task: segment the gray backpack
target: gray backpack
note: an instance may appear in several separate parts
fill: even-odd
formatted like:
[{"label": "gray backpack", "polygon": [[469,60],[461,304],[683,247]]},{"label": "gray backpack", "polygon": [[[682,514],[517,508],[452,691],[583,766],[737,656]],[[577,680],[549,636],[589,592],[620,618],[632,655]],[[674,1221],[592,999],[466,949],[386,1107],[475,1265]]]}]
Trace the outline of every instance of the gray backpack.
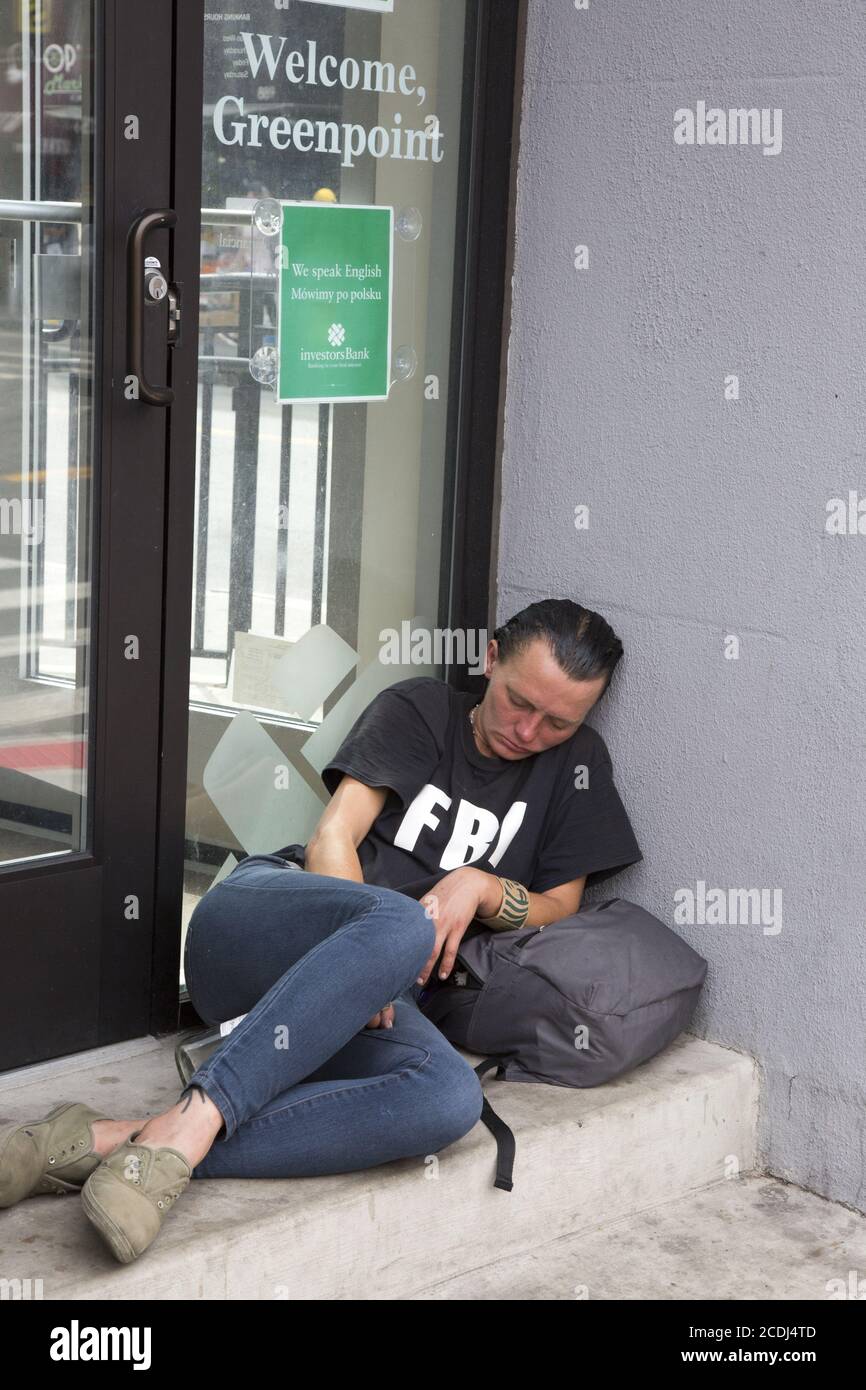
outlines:
[{"label": "gray backpack", "polygon": [[[707,973],[707,961],[655,916],[633,902],[613,897],[541,928],[504,931],[470,928],[458,948],[455,967],[446,981],[429,983],[417,998],[418,1006],[454,1045],[485,1056],[475,1069],[480,1078],[493,1067],[501,1080],[590,1088],[609,1081],[644,1063],[673,1041],[688,1026]],[[485,1099],[481,1118],[497,1141],[496,1187],[511,1191],[515,1136]]]}]

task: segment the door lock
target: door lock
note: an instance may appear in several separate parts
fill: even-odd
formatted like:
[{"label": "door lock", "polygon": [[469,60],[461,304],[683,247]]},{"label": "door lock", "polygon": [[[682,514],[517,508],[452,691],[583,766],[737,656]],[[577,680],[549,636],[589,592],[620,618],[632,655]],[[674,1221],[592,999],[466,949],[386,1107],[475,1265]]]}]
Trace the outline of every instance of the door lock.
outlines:
[{"label": "door lock", "polygon": [[180,301],[181,283],[173,283],[168,286],[168,329],[167,336],[169,345],[172,346],[178,341],[181,312]]},{"label": "door lock", "polygon": [[169,289],[168,282],[162,273],[160,260],[154,256],[146,256],[144,263],[145,296],[151,301],[158,302],[165,298]]},{"label": "door lock", "polygon": [[179,337],[179,327],[181,315],[180,298],[180,285],[168,282],[161,269],[161,263],[156,256],[147,256],[144,262],[145,298],[151,302],[158,303],[167,298],[168,316],[167,339],[169,346],[174,346]]},{"label": "door lock", "polygon": [[128,295],[127,348],[129,373],[138,379],[139,399],[150,405],[168,407],[174,400],[174,390],[169,386],[155,385],[147,380],[144,369],[144,340],[145,318],[148,307],[167,299],[169,308],[166,340],[169,347],[174,346],[178,339],[179,301],[180,285],[171,284],[163,273],[158,258],[144,255],[144,244],[150,232],[162,228],[173,229],[178,219],[173,209],[153,209],[145,212],[135,219],[129,230],[127,241],[127,289]]}]

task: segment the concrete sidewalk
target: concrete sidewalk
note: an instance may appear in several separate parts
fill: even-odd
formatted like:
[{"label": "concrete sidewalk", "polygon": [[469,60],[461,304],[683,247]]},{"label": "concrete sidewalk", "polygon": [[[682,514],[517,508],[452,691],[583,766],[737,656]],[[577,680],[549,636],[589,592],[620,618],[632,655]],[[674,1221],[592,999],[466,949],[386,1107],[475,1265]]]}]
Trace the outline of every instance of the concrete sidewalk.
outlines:
[{"label": "concrete sidewalk", "polygon": [[[41,1279],[44,1299],[266,1299],[575,1298],[578,1285],[592,1298],[819,1297],[827,1278],[847,1278],[849,1266],[866,1267],[863,1217],[768,1179],[743,1177],[753,1172],[759,1076],[752,1058],[685,1034],[659,1056],[613,1084],[584,1090],[486,1079],[485,1092],[517,1137],[513,1192],[494,1188],[496,1144],[483,1123],[440,1154],[402,1159],[366,1171],[318,1178],[193,1180],[152,1246],[131,1266],[118,1265],[84,1217],[77,1197],[35,1196],[0,1214],[0,1279]],[[180,1094],[171,1038],[148,1038],[19,1070],[0,1077],[0,1123],[37,1117],[62,1100],[81,1099],[115,1117],[141,1117],[165,1109]]]},{"label": "concrete sidewalk", "polygon": [[734,1300],[794,1300],[821,1301],[866,1299],[866,1216],[798,1187],[770,1177],[753,1175],[727,1180],[676,1201],[628,1216],[613,1224],[600,1223],[526,1253],[477,1268],[419,1291],[414,1299],[467,1300]]}]

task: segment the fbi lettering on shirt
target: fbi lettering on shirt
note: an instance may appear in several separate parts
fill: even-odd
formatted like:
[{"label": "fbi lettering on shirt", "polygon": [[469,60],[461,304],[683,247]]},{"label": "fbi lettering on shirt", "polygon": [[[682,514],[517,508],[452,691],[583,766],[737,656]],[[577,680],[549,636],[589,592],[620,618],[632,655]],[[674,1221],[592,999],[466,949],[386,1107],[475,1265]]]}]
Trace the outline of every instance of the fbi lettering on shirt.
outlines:
[{"label": "fbi lettering on shirt", "polygon": [[[494,813],[460,797],[454,816],[451,834],[439,860],[439,867],[446,872],[486,857],[493,868],[497,866],[523,822],[528,802],[518,800],[510,806],[501,822]],[[452,810],[453,798],[432,783],[426,783],[406,809],[394,839],[395,846],[413,854],[422,835],[436,835],[446,818],[442,813]]]}]

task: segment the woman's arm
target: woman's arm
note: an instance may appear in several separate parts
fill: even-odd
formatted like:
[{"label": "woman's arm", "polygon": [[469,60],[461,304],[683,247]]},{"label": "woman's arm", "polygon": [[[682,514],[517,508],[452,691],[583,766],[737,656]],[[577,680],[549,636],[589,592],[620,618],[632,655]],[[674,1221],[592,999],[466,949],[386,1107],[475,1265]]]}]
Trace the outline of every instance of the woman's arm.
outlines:
[{"label": "woman's arm", "polygon": [[[417,984],[425,985],[441,954],[438,973],[441,980],[447,978],[453,970],[459,945],[472,920],[497,913],[503,896],[502,881],[495,875],[468,865],[449,872],[419,900],[436,924],[436,938],[432,953],[417,980]],[[530,911],[522,926],[543,927],[577,910],[585,881],[584,877],[542,893],[531,893],[521,885],[519,896],[526,893]],[[513,929],[515,924],[503,921],[492,925],[498,929]]]},{"label": "woman's arm", "polygon": [[[305,848],[305,869],[311,872],[360,882],[364,881],[357,849],[382,809],[389,789],[385,787],[371,787],[344,773]],[[393,1027],[394,1010],[391,1002],[369,1019],[367,1027]]]},{"label": "woman's arm", "polygon": [[[482,870],[474,870],[481,878],[479,882],[479,904],[476,915],[480,920],[493,917],[509,903],[518,910],[523,902],[528,902],[528,913],[519,925],[526,927],[542,927],[578,911],[586,882],[586,876],[557,886],[542,893],[531,892],[522,885]],[[505,921],[491,923],[495,927],[508,929],[507,912]]]},{"label": "woman's arm", "polygon": [[311,872],[360,882],[364,881],[357,849],[383,808],[389,788],[385,787],[371,787],[344,773],[305,848],[305,868]]}]

